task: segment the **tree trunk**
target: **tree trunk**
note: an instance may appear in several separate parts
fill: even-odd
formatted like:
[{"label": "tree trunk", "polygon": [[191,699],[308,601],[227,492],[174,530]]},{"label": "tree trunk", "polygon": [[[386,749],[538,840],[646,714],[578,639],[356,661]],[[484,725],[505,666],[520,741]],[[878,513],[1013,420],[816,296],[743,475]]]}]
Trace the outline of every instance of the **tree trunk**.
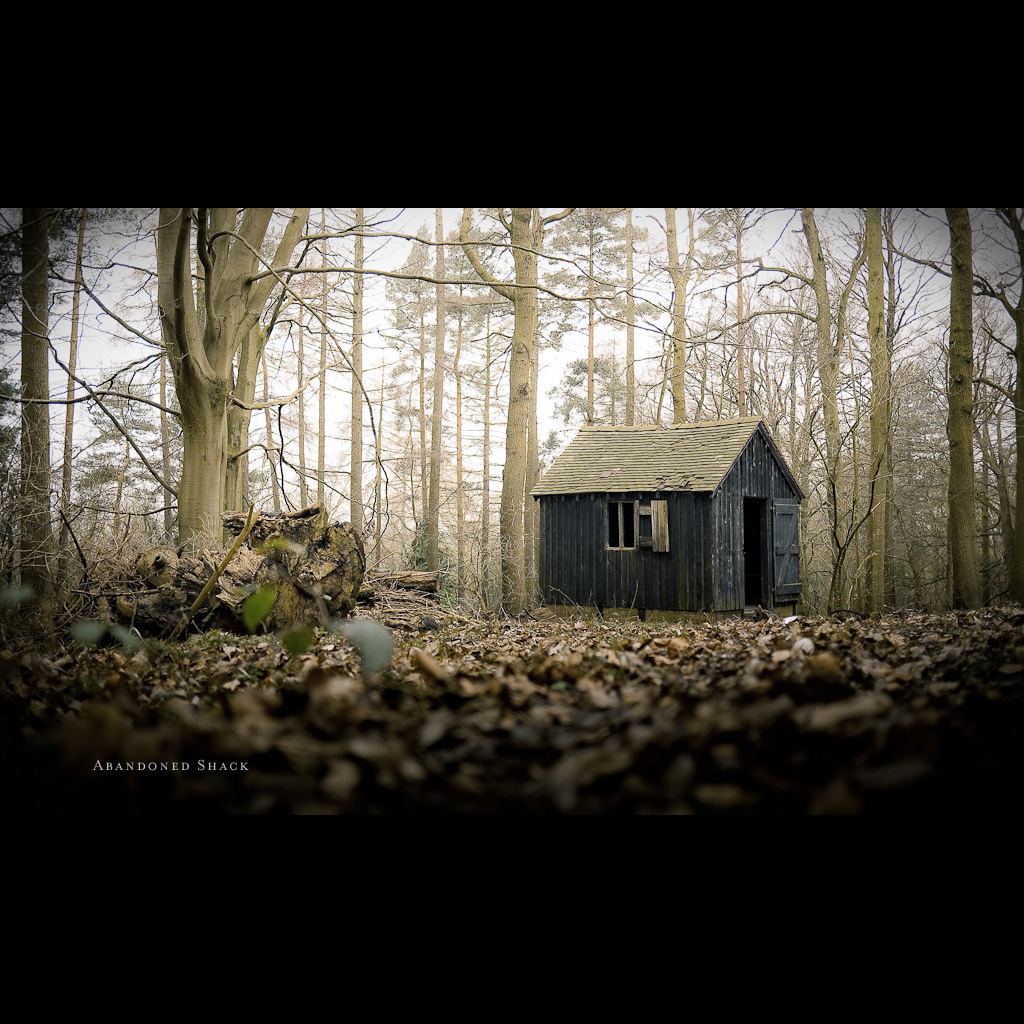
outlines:
[{"label": "tree trunk", "polygon": [[277,513],[281,511],[280,492],[278,477],[279,464],[273,456],[277,449],[274,443],[271,412],[268,403],[269,397],[268,374],[265,348],[261,358],[263,373],[263,389],[262,398],[265,405],[265,421],[267,456],[269,466],[271,471],[273,512]]},{"label": "tree trunk", "polygon": [[[439,530],[440,484],[442,454],[441,447],[441,435],[443,404],[444,344],[445,329],[444,284],[438,283],[436,287],[436,315],[433,378],[433,395],[431,419],[431,440],[429,493],[426,509],[426,567],[428,571],[437,571],[439,564]],[[440,283],[443,279],[445,271],[442,208],[436,208],[437,263],[435,277]]]},{"label": "tree trunk", "polygon": [[[453,371],[456,387],[456,510],[457,532],[456,567],[456,597],[460,607],[464,597],[465,571],[465,544],[466,534],[464,520],[463,455],[462,435],[463,431],[462,376],[460,361],[462,345],[463,317],[463,306],[459,301],[456,346],[453,365]],[[460,301],[462,296],[462,286],[460,286]]]},{"label": "tree trunk", "polygon": [[538,574],[537,570],[539,535],[539,505],[530,493],[540,480],[539,459],[538,413],[539,377],[539,344],[535,335],[530,355],[530,399],[527,435],[527,462],[524,497],[524,551],[527,606],[533,606],[539,598]]},{"label": "tree trunk", "polygon": [[420,341],[419,356],[420,360],[419,387],[419,432],[420,466],[420,496],[421,520],[416,523],[416,533],[415,550],[417,559],[421,558],[425,553],[426,506],[428,502],[429,488],[429,473],[426,438],[426,356],[427,342],[426,338],[425,301],[421,295],[419,305],[420,327]]},{"label": "tree trunk", "polygon": [[[327,245],[325,215],[325,210],[321,207],[320,233],[322,237],[321,244],[320,311],[320,377],[318,391],[318,433],[317,456],[317,506],[326,507],[325,477],[326,473],[326,428],[327,342],[327,298],[328,290],[326,268],[326,249]],[[353,328],[353,338],[355,338],[355,322]]]},{"label": "tree trunk", "polygon": [[[171,473],[169,425],[167,407],[167,355],[165,349],[160,354],[160,374],[159,383],[161,464],[164,481],[169,485]],[[165,485],[162,492],[162,498],[164,502],[163,518],[165,541],[171,542],[174,519],[173,507],[176,502],[176,494]]]},{"label": "tree trunk", "polygon": [[[304,329],[300,319],[298,329],[298,448],[300,503],[304,508],[308,506],[308,491],[306,461],[306,434],[305,391],[306,387],[304,341]],[[299,316],[304,316],[305,311],[300,309]],[[303,290],[300,284],[300,299]]]},{"label": "tree trunk", "polygon": [[224,492],[226,480],[228,439],[226,408],[228,382],[213,380],[196,382],[190,387],[183,382],[176,387],[183,420],[183,470],[178,494],[179,512],[179,545],[195,543],[205,546],[220,547],[222,531],[220,516],[226,507]]},{"label": "tree trunk", "polygon": [[[1013,396],[1016,450],[1015,467],[1015,492],[1019,496],[1024,494],[1024,288],[1018,288],[1017,303],[1010,302],[1003,288],[992,295],[1001,301],[1013,321],[1015,329],[1015,346],[1014,350],[1016,381]],[[1024,504],[1018,496],[1016,516],[1012,526],[1013,536],[1013,545],[1009,584],[1009,596],[1012,601],[1024,604],[1024,520],[1019,512]],[[1024,228],[1018,208],[998,208],[998,213],[1012,233],[1019,267],[1024,273]]]},{"label": "tree trunk", "polygon": [[669,271],[673,286],[672,307],[672,322],[671,391],[673,403],[673,422],[678,424],[686,422],[685,385],[686,345],[685,310],[685,295],[686,283],[685,276],[679,262],[675,208],[666,208],[666,230],[668,250]]},{"label": "tree trunk", "polygon": [[[192,285],[191,262],[191,210],[173,208],[161,210],[157,241],[159,298],[161,323],[181,411],[184,442],[183,468],[179,494],[179,543],[219,547],[222,534],[228,442],[227,409],[233,363],[243,343],[261,315],[278,277],[259,266],[256,258],[270,222],[272,209],[247,208],[237,226],[235,209],[199,209],[195,215],[197,226],[196,255],[204,269],[204,318],[198,315]],[[310,210],[294,209],[273,258],[272,269],[279,273],[287,266]]]},{"label": "tree trunk", "polygon": [[[1024,310],[1018,309],[1015,319],[1016,335],[1015,355],[1016,369],[1016,382],[1014,393],[1016,449],[1015,464],[1015,493],[1019,496],[1024,494]],[[1024,603],[1024,522],[1019,511],[1024,503],[1018,496],[1016,518],[1014,524],[1013,554],[1010,570],[1010,599],[1018,603]],[[1024,292],[1020,301],[1024,304]]]},{"label": "tree trunk", "polygon": [[362,489],[363,431],[362,341],[363,323],[363,285],[362,270],[364,254],[363,232],[364,208],[357,208],[354,262],[355,272],[353,279],[353,306],[351,410],[350,470],[350,521],[357,532],[362,533],[364,523]]},{"label": "tree trunk", "polygon": [[48,562],[52,545],[52,530],[49,499],[50,465],[48,358],[48,270],[49,209],[45,208],[23,208],[21,396],[24,401],[21,408],[21,494],[23,508],[20,525],[19,555],[22,586],[31,589],[41,615],[45,615],[52,593]]},{"label": "tree trunk", "polygon": [[68,575],[71,553],[68,547],[71,489],[71,466],[73,454],[75,381],[74,376],[76,368],[80,295],[82,279],[82,258],[85,228],[87,221],[87,209],[83,207],[80,219],[76,258],[75,282],[73,296],[68,364],[67,399],[68,403],[66,412],[60,504],[63,514],[59,537],[60,564],[58,574],[60,584],[63,588]]},{"label": "tree trunk", "polygon": [[831,320],[825,264],[812,208],[803,208],[802,213],[802,224],[812,262],[813,284],[816,301],[816,315],[815,319],[819,375],[821,390],[826,450],[826,484],[832,554],[832,578],[828,607],[831,611],[841,590],[841,550],[839,540],[840,493],[842,484],[839,460],[840,430],[837,399],[838,377],[838,356],[831,337]]},{"label": "tree trunk", "polygon": [[868,312],[871,364],[870,436],[871,440],[869,492],[871,499],[869,518],[868,606],[871,611],[880,611],[885,601],[886,538],[889,447],[891,428],[890,373],[884,306],[881,208],[867,208]]},{"label": "tree trunk", "polygon": [[743,288],[742,267],[742,243],[743,223],[742,210],[736,209],[734,215],[734,224],[736,239],[737,309],[737,372],[738,394],[738,412],[741,417],[746,416],[746,393],[745,364]]},{"label": "tree trunk", "polygon": [[490,454],[490,401],[492,348],[490,326],[491,311],[488,307],[485,326],[484,398],[483,409],[483,458],[480,537],[481,553],[481,591],[485,608],[490,608],[490,477],[491,473]]},{"label": "tree trunk", "polygon": [[375,567],[381,563],[381,543],[383,531],[383,507],[382,448],[384,393],[384,380],[382,374],[381,383],[381,388],[375,436],[375,509],[374,545],[372,556],[372,563]]},{"label": "tree trunk", "polygon": [[893,239],[894,212],[891,208],[886,211],[884,221],[884,235],[886,246],[886,272],[888,281],[886,311],[886,364],[888,368],[889,406],[888,415],[888,436],[886,444],[887,488],[885,535],[885,603],[895,607],[897,602],[896,585],[896,560],[894,540],[894,506],[895,502],[894,481],[893,438],[894,431],[893,402],[892,360],[896,336],[899,287]]},{"label": "tree trunk", "polygon": [[240,347],[231,398],[239,400],[229,404],[227,411],[228,451],[225,485],[225,505],[228,510],[244,511],[250,503],[248,492],[249,457],[247,452],[251,414],[251,407],[254,401],[257,372],[267,340],[266,334],[257,325],[247,334]]},{"label": "tree trunk", "polygon": [[626,425],[633,426],[635,422],[635,384],[634,353],[635,307],[633,293],[633,234],[632,207],[626,211],[627,217],[626,256],[627,260],[626,271],[626,381]]},{"label": "tree trunk", "polygon": [[952,605],[958,608],[977,608],[981,603],[975,494],[973,432],[973,338],[972,293],[973,283],[971,227],[967,208],[946,208],[951,245],[950,320],[947,435],[950,449],[950,468],[948,498],[948,522]]},{"label": "tree trunk", "polygon": [[515,323],[511,347],[508,408],[503,483],[499,516],[501,553],[502,601],[504,610],[510,614],[519,614],[528,608],[525,572],[524,501],[527,471],[531,373],[531,362],[538,321],[537,284],[537,259],[533,247],[531,224],[533,210],[529,208],[513,208],[511,221],[513,254],[516,270],[516,287],[513,293]]},{"label": "tree trunk", "polygon": [[591,424],[595,423],[594,382],[594,341],[596,310],[596,302],[594,290],[594,251],[595,247],[594,236],[594,219],[592,215],[593,211],[587,211],[589,224],[588,271],[588,346],[587,369],[587,422]]}]

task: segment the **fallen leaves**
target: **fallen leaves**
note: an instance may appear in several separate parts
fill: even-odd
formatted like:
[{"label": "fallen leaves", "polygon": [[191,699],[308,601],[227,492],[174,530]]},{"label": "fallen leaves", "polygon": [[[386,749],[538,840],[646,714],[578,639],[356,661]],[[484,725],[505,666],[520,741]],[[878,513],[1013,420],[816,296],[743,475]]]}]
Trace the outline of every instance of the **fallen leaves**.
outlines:
[{"label": "fallen leaves", "polygon": [[[997,809],[1020,789],[1024,732],[1024,611],[1015,608],[940,616],[906,615],[885,618],[728,620],[692,625],[615,624],[596,621],[452,621],[428,637],[382,634],[379,625],[353,620],[347,636],[323,632],[292,653],[274,639],[208,634],[178,645],[73,649],[50,659],[33,652],[0,652],[1,756],[13,782],[3,796],[9,807],[41,813],[313,813],[751,814],[968,812]],[[95,761],[178,765],[159,772],[95,772]],[[196,771],[200,764],[245,765],[245,771]]]}]

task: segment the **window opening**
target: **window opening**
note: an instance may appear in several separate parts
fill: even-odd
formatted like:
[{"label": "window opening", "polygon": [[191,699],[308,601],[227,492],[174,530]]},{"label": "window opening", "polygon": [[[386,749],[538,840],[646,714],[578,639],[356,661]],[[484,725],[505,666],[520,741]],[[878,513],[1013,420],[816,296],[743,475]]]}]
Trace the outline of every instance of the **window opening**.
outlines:
[{"label": "window opening", "polygon": [[656,552],[669,552],[668,521],[668,502],[664,500],[651,500],[645,503],[641,501],[613,501],[607,503],[607,546],[611,549],[651,548]]},{"label": "window opening", "polygon": [[620,513],[620,503],[616,502],[609,502],[607,506],[608,514],[608,547],[613,548],[619,548],[621,532],[619,527]]},{"label": "window opening", "polygon": [[636,547],[636,502],[628,501],[624,502],[607,502],[608,518],[608,526],[607,539],[609,548],[620,549],[632,549]]}]

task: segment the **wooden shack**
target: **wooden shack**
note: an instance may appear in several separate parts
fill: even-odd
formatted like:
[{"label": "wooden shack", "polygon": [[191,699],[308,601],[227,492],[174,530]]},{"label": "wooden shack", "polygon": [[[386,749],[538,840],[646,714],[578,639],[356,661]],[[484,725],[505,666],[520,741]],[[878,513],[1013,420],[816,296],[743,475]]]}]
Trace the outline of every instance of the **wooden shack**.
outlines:
[{"label": "wooden shack", "polygon": [[583,427],[531,492],[540,509],[539,584],[543,601],[557,611],[590,606],[601,612],[632,610],[643,619],[651,612],[735,614],[758,607],[794,612],[800,593],[799,556],[799,513],[803,494],[761,419],[747,418],[652,427]]}]

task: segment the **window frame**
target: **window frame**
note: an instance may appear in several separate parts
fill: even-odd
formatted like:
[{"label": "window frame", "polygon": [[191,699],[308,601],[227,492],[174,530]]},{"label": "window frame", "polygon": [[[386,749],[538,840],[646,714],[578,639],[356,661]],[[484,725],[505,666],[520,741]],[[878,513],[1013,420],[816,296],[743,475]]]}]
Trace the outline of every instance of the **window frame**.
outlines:
[{"label": "window frame", "polygon": [[[668,512],[668,503],[666,499],[641,498],[632,500],[612,499],[606,500],[605,540],[607,550],[636,550],[642,548],[649,548],[658,553],[669,553]],[[650,534],[644,534],[643,520],[648,520],[650,524]],[[616,509],[613,519],[612,507]]]},{"label": "window frame", "polygon": [[[606,505],[606,515],[605,530],[606,550],[635,550],[637,546],[637,532],[638,524],[635,501],[619,500],[607,500]],[[614,520],[612,512],[613,506],[616,510]],[[628,539],[632,539],[631,545],[624,542]],[[615,529],[615,538],[612,535],[613,524]],[[627,508],[631,510],[631,515],[626,513]],[[613,538],[619,542],[612,544]]]}]

